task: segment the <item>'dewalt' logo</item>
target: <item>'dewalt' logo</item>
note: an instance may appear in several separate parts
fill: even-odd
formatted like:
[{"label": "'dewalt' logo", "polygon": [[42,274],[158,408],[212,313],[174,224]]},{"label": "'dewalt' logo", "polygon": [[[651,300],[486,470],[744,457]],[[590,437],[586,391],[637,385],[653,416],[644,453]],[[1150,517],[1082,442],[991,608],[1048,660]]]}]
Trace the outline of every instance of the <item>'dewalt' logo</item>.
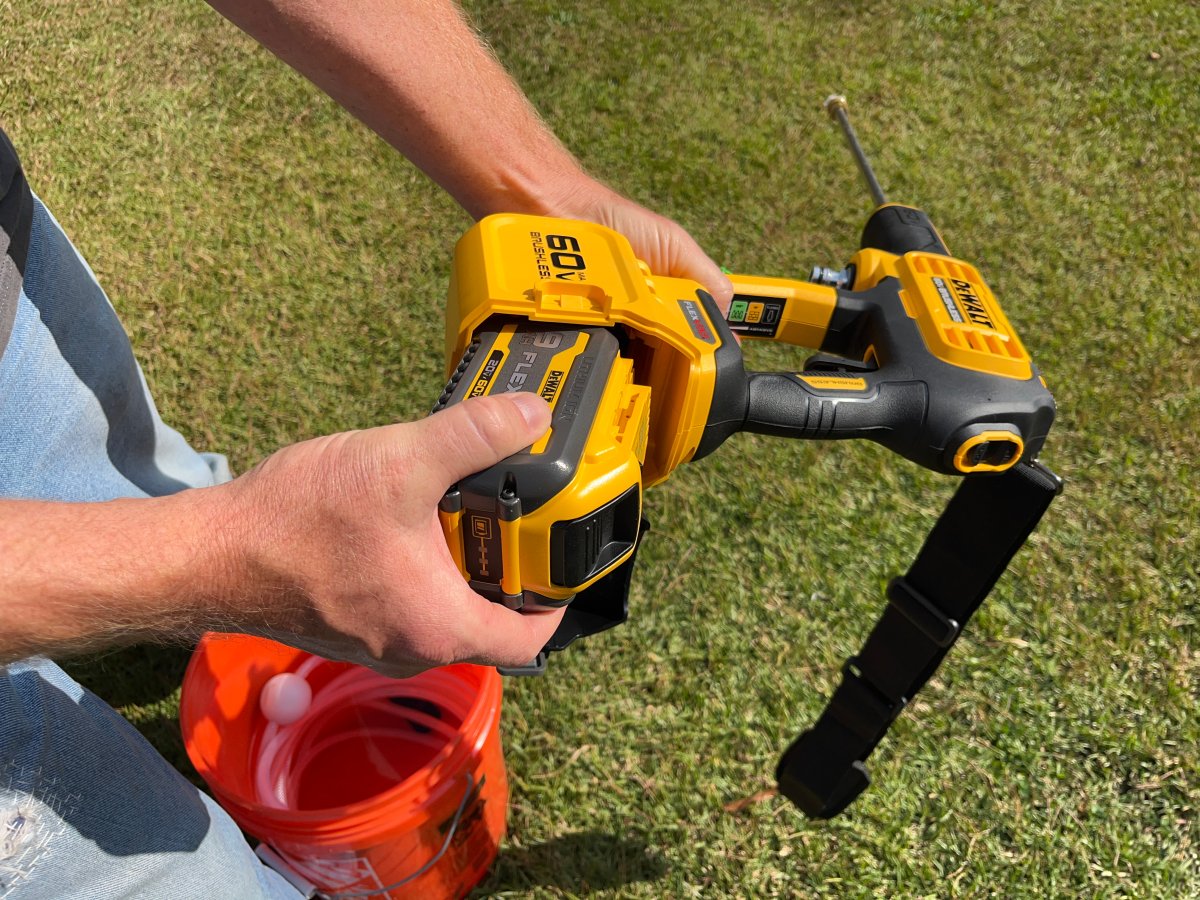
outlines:
[{"label": "'dewalt' logo", "polygon": [[960,307],[972,323],[986,328],[994,330],[995,326],[990,317],[983,302],[976,293],[973,285],[968,281],[951,278],[950,283]]},{"label": "'dewalt' logo", "polygon": [[574,236],[559,234],[543,234],[532,230],[530,236],[539,278],[546,279],[581,282],[587,280],[586,263],[581,251],[579,242]]},{"label": "'dewalt' logo", "polygon": [[560,387],[565,373],[561,370],[552,370],[547,373],[546,380],[540,391],[540,396],[548,403],[552,405]]},{"label": "'dewalt' logo", "polygon": [[983,301],[979,298],[972,283],[962,279],[949,279],[949,281],[939,277],[933,277],[931,280],[951,320],[961,324],[964,314],[971,323],[990,329],[995,330],[995,326],[988,313]]}]

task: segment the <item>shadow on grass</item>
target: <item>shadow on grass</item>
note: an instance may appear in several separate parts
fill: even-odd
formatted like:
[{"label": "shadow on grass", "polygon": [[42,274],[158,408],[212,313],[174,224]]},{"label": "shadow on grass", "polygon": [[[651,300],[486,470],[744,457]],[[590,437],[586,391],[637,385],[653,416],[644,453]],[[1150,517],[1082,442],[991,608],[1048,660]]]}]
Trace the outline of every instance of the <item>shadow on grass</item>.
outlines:
[{"label": "shadow on grass", "polygon": [[186,646],[136,645],[60,661],[60,665],[70,676],[126,716],[158,752],[194,783],[200,783],[186,756],[179,728],[176,696],[193,649]]},{"label": "shadow on grass", "polygon": [[633,883],[658,881],[665,873],[667,867],[661,857],[651,850],[645,840],[635,837],[620,837],[594,832],[565,835],[531,847],[521,848],[503,847],[488,877],[470,896],[478,899],[501,892],[539,887],[581,894],[617,888]]},{"label": "shadow on grass", "polygon": [[183,677],[192,649],[184,646],[136,645],[107,651],[98,654],[67,659],[60,662],[61,667],[74,678],[110,705],[119,708],[129,706],[150,706],[170,699],[182,683]]}]

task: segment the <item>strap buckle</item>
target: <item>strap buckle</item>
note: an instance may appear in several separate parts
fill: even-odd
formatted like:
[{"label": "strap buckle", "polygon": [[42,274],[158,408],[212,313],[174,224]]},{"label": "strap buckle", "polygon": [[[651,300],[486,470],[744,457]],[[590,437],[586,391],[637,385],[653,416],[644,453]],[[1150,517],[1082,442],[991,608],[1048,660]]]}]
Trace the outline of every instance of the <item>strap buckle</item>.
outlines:
[{"label": "strap buckle", "polygon": [[870,776],[863,760],[854,760],[837,771],[830,771],[829,761],[833,756],[816,730],[808,730],[801,734],[784,753],[777,767],[776,776],[779,792],[798,807],[807,817],[818,819],[829,819],[839,814],[855,800],[870,784]]},{"label": "strap buckle", "polygon": [[775,773],[779,791],[811,818],[826,819],[838,815],[870,785],[869,773],[863,761],[907,704],[905,697],[893,701],[863,676],[857,657],[850,657],[842,666],[842,681],[832,696],[818,725],[800,735],[783,755]]}]

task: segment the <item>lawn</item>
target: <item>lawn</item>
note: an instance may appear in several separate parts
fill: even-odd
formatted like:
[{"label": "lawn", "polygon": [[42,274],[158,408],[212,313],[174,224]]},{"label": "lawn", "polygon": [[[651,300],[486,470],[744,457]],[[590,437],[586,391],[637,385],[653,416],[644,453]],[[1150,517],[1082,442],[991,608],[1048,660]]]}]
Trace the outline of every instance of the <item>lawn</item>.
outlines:
[{"label": "lawn", "polygon": [[[1200,410],[1200,204],[1200,5],[1169,0],[1022,4],[971,0],[781,4],[476,0],[467,8],[548,122],[594,173],[686,226],[718,261],[737,271],[804,277],[812,264],[839,265],[854,251],[871,202],[820,102],[833,90],[847,94],[858,131],[890,197],[926,208],[954,252],[980,267],[1056,394],[1060,415],[1042,458],[1066,477],[1068,487],[932,682],[872,758],[873,786],[843,818],[812,823],[769,791],[778,752],[819,714],[840,667],[874,623],[888,578],[905,570],[954,485],[872,445],[812,444],[741,435],[646,496],[653,528],[635,572],[630,623],[554,657],[545,678],[508,681],[503,731],[512,790],[508,841],[480,897],[1200,897],[1200,647],[1197,627]],[[321,95],[199,2],[1,2],[0,120],[22,154],[31,182],[90,260],[128,328],[164,417],[202,448],[226,451],[238,471],[298,438],[422,416],[441,390],[442,311],[454,242],[471,222],[438,188]],[[185,649],[153,646],[73,662],[72,672],[122,711],[186,772],[175,719]],[[804,353],[759,345],[745,348],[752,368],[797,367]]]}]

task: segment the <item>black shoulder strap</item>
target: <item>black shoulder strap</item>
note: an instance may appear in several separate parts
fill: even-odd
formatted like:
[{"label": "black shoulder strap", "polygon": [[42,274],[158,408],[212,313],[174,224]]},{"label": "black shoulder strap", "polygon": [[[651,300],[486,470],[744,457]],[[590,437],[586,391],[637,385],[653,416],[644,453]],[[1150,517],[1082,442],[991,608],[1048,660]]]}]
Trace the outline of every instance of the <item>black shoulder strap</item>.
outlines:
[{"label": "black shoulder strap", "polygon": [[780,791],[810,817],[829,818],[840,813],[870,782],[864,762],[902,709],[933,674],[959,634],[1035,527],[1063,484],[1060,478],[1036,462],[1017,466],[1000,476],[965,478],[937,522],[907,574],[888,585],[888,605],[858,655],[844,664],[842,681],[816,724],[789,746],[776,771]]}]

